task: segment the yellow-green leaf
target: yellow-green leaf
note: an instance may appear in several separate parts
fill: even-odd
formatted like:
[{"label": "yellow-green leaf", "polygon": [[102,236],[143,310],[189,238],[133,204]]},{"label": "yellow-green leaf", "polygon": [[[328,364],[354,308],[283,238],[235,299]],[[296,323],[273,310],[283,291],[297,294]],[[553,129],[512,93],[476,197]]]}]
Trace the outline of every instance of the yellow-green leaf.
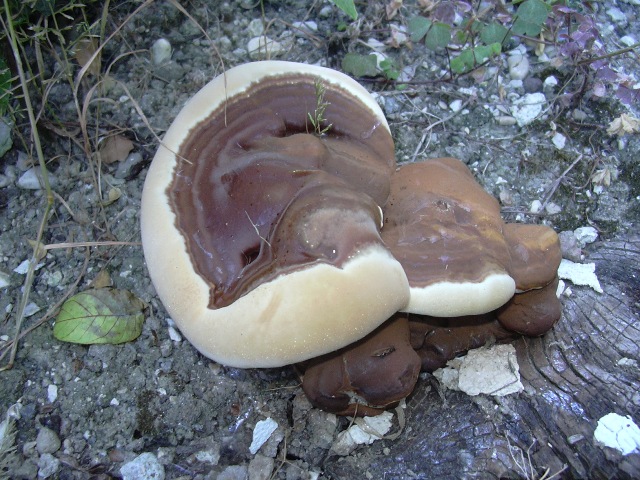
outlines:
[{"label": "yellow-green leaf", "polygon": [[68,299],[63,305],[56,319],[53,331],[55,338],[62,341],[81,344],[116,344],[131,341],[140,335],[144,319],[143,311],[145,304],[130,291],[106,288],[88,290],[80,293]]}]

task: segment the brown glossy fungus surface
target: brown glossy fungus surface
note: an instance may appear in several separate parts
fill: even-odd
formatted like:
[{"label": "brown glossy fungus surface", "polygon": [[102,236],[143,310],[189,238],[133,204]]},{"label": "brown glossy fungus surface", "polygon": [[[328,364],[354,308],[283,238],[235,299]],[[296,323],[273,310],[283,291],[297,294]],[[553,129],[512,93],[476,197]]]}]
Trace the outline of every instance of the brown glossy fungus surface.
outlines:
[{"label": "brown glossy fungus surface", "polygon": [[303,379],[303,388],[311,403],[318,407],[331,412],[343,415],[369,415],[380,413],[384,408],[396,403],[411,393],[417,380],[421,364],[419,356],[412,347],[409,338],[409,324],[405,315],[397,315],[363,339],[339,351],[311,360],[306,366]]},{"label": "brown glossy fungus surface", "polygon": [[411,298],[406,312],[442,317],[453,317],[486,313],[496,309],[510,299],[515,291],[515,282],[508,273],[511,259],[508,245],[502,233],[503,223],[498,202],[481,188],[465,165],[453,158],[440,158],[402,166],[392,177],[390,198],[384,210],[385,222],[382,234],[384,242],[404,267],[411,286]]},{"label": "brown glossy fungus surface", "polygon": [[[164,138],[149,171],[142,198],[142,240],[150,274],[161,300],[183,333],[202,353],[226,365],[242,367],[282,366],[333,351],[365,336],[408,302],[407,276],[380,240],[381,208],[388,196],[389,178],[395,167],[394,146],[383,114],[368,93],[352,79],[332,70],[296,63],[267,61],[237,66],[209,83],[183,108]],[[319,134],[311,122],[320,101],[327,104],[319,130],[329,127],[325,134]]]}]

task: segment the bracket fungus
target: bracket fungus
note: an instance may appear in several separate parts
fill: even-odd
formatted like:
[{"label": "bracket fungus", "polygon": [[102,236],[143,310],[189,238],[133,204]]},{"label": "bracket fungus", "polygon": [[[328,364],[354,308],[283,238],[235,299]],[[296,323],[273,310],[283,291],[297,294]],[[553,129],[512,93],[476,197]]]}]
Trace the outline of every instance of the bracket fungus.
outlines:
[{"label": "bracket fungus", "polygon": [[[288,62],[270,61],[240,65],[213,79],[188,102],[168,129],[147,174],[142,199],[141,226],[143,247],[150,276],[163,303],[183,334],[205,355],[225,365],[240,367],[275,367],[294,363],[337,350],[364,337],[406,304],[408,296],[407,276],[380,239],[381,209],[388,197],[389,178],[395,167],[394,146],[384,114],[366,90],[351,78],[326,68]],[[318,135],[309,118],[323,103],[329,104],[321,120],[329,132]]]},{"label": "bracket fungus", "polygon": [[142,198],[141,226],[143,247],[150,275],[162,302],[184,335],[201,353],[223,364],[236,367],[274,367],[297,363],[303,376],[303,388],[315,406],[341,414],[377,412],[398,402],[412,391],[421,369],[430,371],[463,351],[518,334],[541,335],[560,317],[560,306],[553,287],[560,256],[558,237],[549,227],[504,224],[498,202],[476,183],[470,171],[460,161],[449,158],[429,160],[396,168],[393,141],[384,115],[371,95],[354,80],[334,70],[291,62],[265,61],[236,66],[210,82],[186,104],[165,135],[148,172]]}]

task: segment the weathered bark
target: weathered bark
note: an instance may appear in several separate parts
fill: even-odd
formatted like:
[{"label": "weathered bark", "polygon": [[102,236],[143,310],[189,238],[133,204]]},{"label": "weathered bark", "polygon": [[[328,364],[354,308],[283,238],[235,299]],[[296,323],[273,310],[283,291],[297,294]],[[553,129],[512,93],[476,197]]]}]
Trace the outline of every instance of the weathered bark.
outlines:
[{"label": "weathered bark", "polygon": [[336,478],[359,478],[366,469],[377,478],[540,478],[548,468],[550,475],[565,468],[559,478],[640,478],[640,453],[624,456],[595,444],[593,434],[599,418],[610,412],[631,416],[640,425],[640,371],[637,366],[620,366],[617,361],[624,358],[640,361],[640,235],[601,243],[591,249],[588,261],[596,263],[596,272],[605,293],[599,294],[586,287],[572,286],[573,296],[563,299],[563,319],[543,338],[523,338],[515,342],[525,392],[501,398],[483,396],[473,397],[457,392],[441,392],[436,381],[429,377],[421,379],[407,406],[405,431],[397,440],[383,442],[352,457],[327,459],[326,472]]}]

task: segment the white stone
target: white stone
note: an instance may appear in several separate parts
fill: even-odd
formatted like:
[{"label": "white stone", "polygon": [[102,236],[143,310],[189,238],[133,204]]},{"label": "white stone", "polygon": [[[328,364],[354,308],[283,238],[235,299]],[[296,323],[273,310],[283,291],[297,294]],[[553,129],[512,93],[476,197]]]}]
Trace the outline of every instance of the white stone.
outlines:
[{"label": "white stone", "polygon": [[507,58],[507,62],[509,69],[509,73],[510,77],[514,80],[523,80],[528,75],[530,66],[527,56],[522,54],[518,52],[512,55]]},{"label": "white stone", "polygon": [[256,37],[262,35],[264,32],[264,24],[262,19],[257,18],[252,20],[251,20],[247,28],[248,36]]},{"label": "white stone", "polygon": [[170,42],[164,38],[156,39],[151,48],[151,56],[153,65],[160,65],[170,60],[172,53],[172,48]]},{"label": "white stone", "polygon": [[164,480],[165,476],[164,466],[160,464],[156,456],[149,452],[146,452],[141,454],[133,460],[125,464],[119,469],[123,480]]},{"label": "white stone", "polygon": [[542,202],[539,200],[535,200],[531,202],[530,209],[530,213],[537,214],[538,212],[539,214],[542,209]]},{"label": "white stone", "polygon": [[472,396],[483,394],[502,396],[522,391],[524,387],[521,382],[515,349],[512,345],[494,345],[469,351],[467,355],[448,361],[446,367],[436,370],[433,374],[445,388],[462,391]]},{"label": "white stone", "polygon": [[556,86],[558,85],[558,81],[556,77],[552,76],[548,76],[543,82],[543,90],[546,91],[553,91]]},{"label": "white stone", "polygon": [[599,293],[603,293],[603,292],[598,279],[595,273],[595,263],[581,264],[575,263],[566,259],[562,259],[558,271],[559,278],[570,281],[575,285],[588,286]]},{"label": "white stone", "polygon": [[462,106],[462,102],[460,99],[456,99],[449,104],[449,108],[454,112],[458,112],[461,110]]},{"label": "white stone", "polygon": [[637,41],[634,37],[629,35],[624,36],[620,38],[620,43],[624,45],[629,47],[636,44],[638,42]]},{"label": "white stone", "polygon": [[255,60],[256,59],[265,58],[277,55],[283,51],[282,45],[278,42],[268,37],[262,36],[258,36],[250,39],[247,45],[247,50],[250,57]]},{"label": "white stone", "polygon": [[277,428],[279,424],[274,420],[269,417],[267,419],[263,420],[257,422],[255,427],[253,431],[253,435],[252,442],[249,448],[250,454],[256,454],[262,446],[270,437]]},{"label": "white stone", "polygon": [[[17,181],[17,186],[24,189],[33,190],[39,190],[44,186],[41,173],[39,167],[31,167],[20,176]],[[48,178],[51,185],[53,176],[48,173]]]},{"label": "white stone", "polygon": [[560,213],[562,211],[562,207],[561,206],[557,204],[552,202],[548,202],[545,206],[545,210],[548,214],[553,215]]},{"label": "white stone", "polygon": [[472,350],[465,356],[460,367],[458,385],[460,390],[472,396],[482,394],[502,396],[522,391],[524,388],[520,380],[519,367],[514,346],[506,344]]},{"label": "white stone", "polygon": [[627,19],[626,15],[621,10],[616,7],[613,7],[606,10],[606,14],[610,17],[612,21],[617,23],[626,24],[628,20]]},{"label": "white stone", "polygon": [[49,403],[54,403],[56,400],[58,396],[58,387],[55,385],[49,385],[47,388],[47,399]]},{"label": "white stone", "polygon": [[341,431],[332,447],[332,451],[339,455],[347,455],[359,445],[370,444],[377,440],[381,439],[391,430],[393,415],[391,412],[385,411],[379,415],[372,417],[365,417],[361,419],[356,419],[355,423],[345,431]]},{"label": "white stone", "polygon": [[556,148],[561,149],[565,148],[566,140],[566,136],[559,132],[555,132],[553,136],[552,137],[552,142]]},{"label": "white stone", "polygon": [[516,100],[511,108],[511,113],[516,119],[518,125],[522,127],[531,123],[542,113],[543,107],[546,103],[546,99],[543,93],[537,92],[527,94]]},{"label": "white stone", "polygon": [[598,237],[598,231],[594,227],[588,226],[586,227],[580,227],[574,230],[574,234],[582,249],[588,244],[593,243]]},{"label": "white stone", "polygon": [[598,443],[610,448],[616,449],[623,455],[627,455],[640,450],[640,428],[635,424],[630,416],[624,416],[614,413],[609,413],[598,420],[597,426],[594,432],[594,440]]},{"label": "white stone", "polygon": [[318,26],[316,22],[311,20],[312,21],[304,21],[306,22],[297,21],[292,23],[294,34],[297,36],[304,36],[316,33],[318,29]]}]

